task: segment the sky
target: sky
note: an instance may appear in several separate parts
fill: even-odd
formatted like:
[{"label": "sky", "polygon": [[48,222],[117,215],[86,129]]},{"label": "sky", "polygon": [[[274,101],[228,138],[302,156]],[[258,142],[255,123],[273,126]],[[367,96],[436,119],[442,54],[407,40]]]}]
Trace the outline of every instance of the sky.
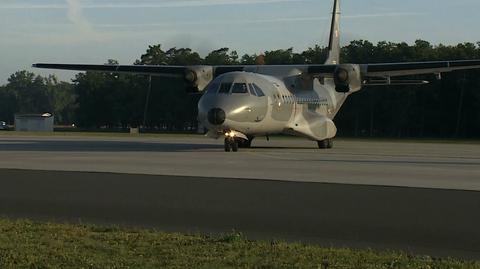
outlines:
[{"label": "sky", "polygon": [[[55,73],[63,80],[69,81],[75,73],[60,71],[44,71],[30,68],[32,63],[41,62],[103,64],[109,59],[116,59],[122,64],[131,64],[145,52],[149,45],[162,44],[163,49],[189,47],[204,56],[214,49],[226,47],[236,50],[240,53],[259,54],[266,50],[292,48],[299,52],[316,44],[327,45],[332,0],[0,0],[0,85],[6,83],[9,76],[19,70],[28,70],[43,75]],[[374,42],[387,41],[412,43],[417,39],[423,39],[435,44],[452,44],[480,41],[480,17],[477,13],[480,9],[480,0],[342,0],[342,44],[357,39],[366,39]]]}]

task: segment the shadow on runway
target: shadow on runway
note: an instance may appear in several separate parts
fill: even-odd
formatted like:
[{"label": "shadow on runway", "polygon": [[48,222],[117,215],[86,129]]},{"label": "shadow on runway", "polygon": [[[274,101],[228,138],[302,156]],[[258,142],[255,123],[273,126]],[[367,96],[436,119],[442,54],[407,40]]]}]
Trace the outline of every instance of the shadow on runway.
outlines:
[{"label": "shadow on runway", "polygon": [[319,150],[320,153],[321,151],[322,153],[323,149],[321,150],[313,146],[311,147],[305,147],[291,146],[285,147],[287,146],[282,147],[278,146],[253,146],[249,149],[267,150]]},{"label": "shadow on runway", "polygon": [[183,152],[196,151],[219,150],[223,149],[222,145],[208,144],[180,143],[149,142],[121,141],[65,141],[21,140],[0,141],[0,151],[17,151],[62,152]]}]

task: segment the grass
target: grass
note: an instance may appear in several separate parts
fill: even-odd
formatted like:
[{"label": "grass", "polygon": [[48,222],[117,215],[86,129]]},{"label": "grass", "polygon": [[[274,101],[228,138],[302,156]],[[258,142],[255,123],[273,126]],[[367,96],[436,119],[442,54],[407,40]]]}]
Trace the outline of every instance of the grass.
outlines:
[{"label": "grass", "polygon": [[250,241],[237,232],[219,236],[191,235],[159,232],[148,230],[86,225],[76,225],[30,222],[32,221],[0,219],[0,268],[326,268],[358,268],[417,268],[421,269],[480,268],[480,262],[453,260],[455,259],[436,259],[425,256],[417,257],[397,252],[356,251],[347,249],[322,248],[318,246],[270,241]]}]

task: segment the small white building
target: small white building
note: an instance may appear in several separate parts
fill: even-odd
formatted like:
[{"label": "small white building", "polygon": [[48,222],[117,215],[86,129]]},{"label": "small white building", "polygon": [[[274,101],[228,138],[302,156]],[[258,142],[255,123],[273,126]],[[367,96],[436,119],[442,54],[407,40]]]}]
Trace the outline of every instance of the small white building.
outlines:
[{"label": "small white building", "polygon": [[54,116],[49,113],[42,114],[15,114],[15,131],[38,132],[53,132],[54,128]]}]

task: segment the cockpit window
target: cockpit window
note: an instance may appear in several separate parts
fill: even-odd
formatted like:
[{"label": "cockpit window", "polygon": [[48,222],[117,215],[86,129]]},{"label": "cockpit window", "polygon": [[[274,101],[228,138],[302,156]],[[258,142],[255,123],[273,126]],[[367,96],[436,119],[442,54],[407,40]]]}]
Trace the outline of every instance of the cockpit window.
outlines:
[{"label": "cockpit window", "polygon": [[220,84],[218,83],[213,83],[209,85],[206,91],[206,94],[216,94],[219,88]]},{"label": "cockpit window", "polygon": [[251,95],[256,96],[257,96],[257,94],[252,84],[250,82],[248,85],[249,87],[249,91]]},{"label": "cockpit window", "polygon": [[256,95],[260,97],[261,97],[265,96],[264,92],[261,90],[259,86],[258,86],[254,83],[252,84],[257,94]]},{"label": "cockpit window", "polygon": [[226,94],[228,94],[229,93],[233,83],[222,83],[220,86],[220,88],[219,93]]},{"label": "cockpit window", "polygon": [[243,94],[248,93],[247,84],[245,83],[236,83],[233,85],[232,92],[232,93],[236,94]]}]

